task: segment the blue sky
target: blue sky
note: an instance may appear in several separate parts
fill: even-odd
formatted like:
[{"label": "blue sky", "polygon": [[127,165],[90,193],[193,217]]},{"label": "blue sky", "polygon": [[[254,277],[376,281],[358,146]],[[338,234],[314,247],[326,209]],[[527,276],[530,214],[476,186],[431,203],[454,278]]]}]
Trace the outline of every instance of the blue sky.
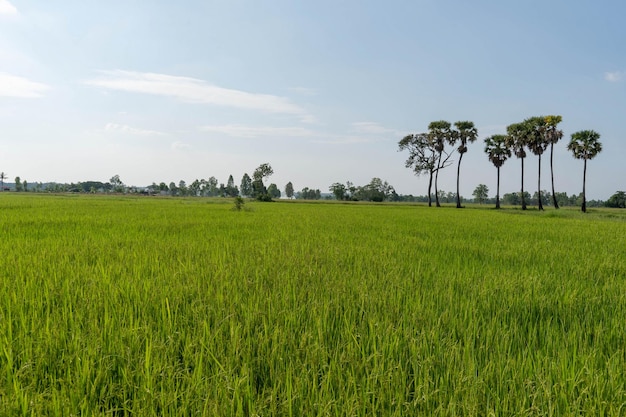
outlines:
[{"label": "blue sky", "polygon": [[[397,152],[397,142],[408,133],[424,132],[431,120],[473,120],[479,131],[480,140],[470,146],[462,164],[461,195],[468,197],[479,183],[485,183],[495,195],[496,172],[483,151],[483,138],[505,131],[507,125],[540,114],[561,114],[565,136],[555,149],[555,184],[558,191],[577,194],[582,188],[582,161],[574,160],[565,147],[572,133],[586,128],[599,131],[605,151],[588,164],[588,198],[607,199],[614,191],[626,189],[626,123],[626,54],[624,49],[626,4],[618,0],[592,1],[566,0],[507,2],[492,0],[289,1],[229,0],[180,1],[84,0],[49,2],[29,0],[0,0],[0,170],[28,181],[106,181],[117,173],[126,184],[137,185],[214,177],[224,184],[231,173],[237,182],[263,162],[270,163],[276,173],[269,179],[281,189],[291,180],[296,190],[306,187],[327,191],[332,182],[367,184],[374,176],[388,181],[401,194],[427,194],[427,177],[416,177],[403,165],[407,155]],[[502,166],[501,192],[518,191],[521,164],[514,157]],[[456,170],[452,167],[440,172],[440,190],[455,191]],[[536,187],[537,157],[529,157],[526,163],[526,185],[531,192]],[[549,164],[545,156],[542,166],[542,189],[549,189]]]}]

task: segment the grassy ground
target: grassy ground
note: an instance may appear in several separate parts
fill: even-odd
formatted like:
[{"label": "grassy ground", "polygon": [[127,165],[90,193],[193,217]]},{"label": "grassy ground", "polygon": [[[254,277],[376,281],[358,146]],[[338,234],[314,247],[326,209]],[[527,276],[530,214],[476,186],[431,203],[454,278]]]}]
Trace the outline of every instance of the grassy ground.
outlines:
[{"label": "grassy ground", "polygon": [[247,203],[248,211],[232,212],[232,201],[197,199],[21,195],[0,193],[0,415],[286,415],[290,416],[397,415],[527,416],[534,415],[626,415],[626,212],[617,210],[593,210],[587,215],[568,209],[540,211],[434,208],[410,205]]}]

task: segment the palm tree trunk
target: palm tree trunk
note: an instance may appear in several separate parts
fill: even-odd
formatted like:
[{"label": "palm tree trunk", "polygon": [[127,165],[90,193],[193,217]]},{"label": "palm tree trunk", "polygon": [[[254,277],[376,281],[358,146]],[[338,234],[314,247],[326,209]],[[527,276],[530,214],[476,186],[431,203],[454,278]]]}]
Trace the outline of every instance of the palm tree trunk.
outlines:
[{"label": "palm tree trunk", "polygon": [[496,209],[500,209],[499,189],[500,183],[500,167],[497,167],[497,185],[496,204]]},{"label": "palm tree trunk", "polygon": [[428,193],[428,206],[431,207],[432,207],[432,201],[431,194],[433,179],[433,172],[434,171],[430,170],[429,180]]},{"label": "palm tree trunk", "polygon": [[541,197],[540,181],[541,171],[541,154],[539,154],[538,174],[538,210],[542,211],[544,210]]},{"label": "palm tree trunk", "polygon": [[554,144],[552,142],[551,147],[550,161],[551,175],[552,195],[554,208],[559,210],[559,207],[558,202],[556,198],[554,185],[553,164],[553,148]]},{"label": "palm tree trunk", "polygon": [[586,184],[586,165],[587,159],[584,159],[584,165],[583,184],[583,198],[581,210],[586,213]]},{"label": "palm tree trunk", "polygon": [[457,198],[457,208],[462,208],[460,198],[459,184],[460,174],[460,170],[461,162],[463,155],[463,153],[460,153],[458,164],[457,173]]},{"label": "palm tree trunk", "polygon": [[522,210],[526,210],[527,208],[524,191],[524,158],[521,158],[521,165],[522,169],[521,174],[521,194]]},{"label": "palm tree trunk", "polygon": [[438,175],[441,162],[441,158],[442,154],[440,153],[439,152],[439,156],[437,169],[435,175],[435,195],[436,207],[441,207],[439,200],[438,189]]}]

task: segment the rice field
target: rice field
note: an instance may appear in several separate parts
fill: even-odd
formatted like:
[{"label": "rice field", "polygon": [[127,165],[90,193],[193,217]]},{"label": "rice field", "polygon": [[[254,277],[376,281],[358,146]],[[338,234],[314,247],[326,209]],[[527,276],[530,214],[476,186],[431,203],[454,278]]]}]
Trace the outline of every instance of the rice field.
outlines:
[{"label": "rice field", "polygon": [[0,415],[33,416],[107,415],[124,416],[495,416],[626,415],[626,212],[596,209],[586,215],[574,210],[522,211],[511,208],[498,211],[488,208],[438,209],[417,205],[305,203],[298,202],[246,203],[247,211],[232,211],[232,201],[143,197],[0,194]]}]

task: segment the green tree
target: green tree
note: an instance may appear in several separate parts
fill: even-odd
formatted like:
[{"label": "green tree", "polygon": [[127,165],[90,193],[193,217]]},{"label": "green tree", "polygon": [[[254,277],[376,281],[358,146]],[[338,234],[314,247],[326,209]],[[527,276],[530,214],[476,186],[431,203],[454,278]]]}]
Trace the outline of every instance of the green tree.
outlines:
[{"label": "green tree", "polygon": [[250,177],[247,173],[244,173],[244,174],[241,181],[240,188],[241,195],[245,197],[250,197],[252,194],[252,181]]},{"label": "green tree", "polygon": [[120,178],[120,176],[116,174],[109,181],[112,187],[114,192],[119,193],[125,192],[124,191],[124,184]]},{"label": "green tree", "polygon": [[434,141],[432,136],[426,133],[406,135],[399,143],[399,151],[408,150],[410,155],[405,162],[405,167],[413,169],[415,175],[419,176],[427,172],[429,176],[428,189],[428,206],[432,207],[432,188],[434,175],[438,170],[438,149]]},{"label": "green tree", "polygon": [[347,199],[347,190],[346,186],[340,183],[334,183],[329,187],[329,191],[334,195],[335,199],[340,201],[346,199]]},{"label": "green tree", "polygon": [[517,193],[505,193],[503,196],[502,201],[507,205],[519,205],[520,203],[520,194],[516,192]]},{"label": "green tree", "polygon": [[229,175],[229,177],[227,181],[227,184],[225,188],[225,192],[227,196],[231,197],[235,197],[239,195],[239,190],[235,184],[234,179],[232,175]]},{"label": "green tree", "polygon": [[489,159],[497,169],[497,181],[496,204],[496,209],[500,208],[499,190],[500,186],[500,168],[511,155],[511,151],[507,144],[507,137],[504,135],[494,135],[485,139],[485,151],[487,154]]},{"label": "green tree", "polygon": [[292,199],[294,195],[294,190],[292,182],[288,182],[285,187],[285,194],[287,198]]},{"label": "green tree", "polygon": [[618,191],[615,193],[606,201],[605,206],[609,207],[618,208],[626,208],[626,192],[622,191]]},{"label": "green tree", "polygon": [[[431,122],[428,127],[428,134],[433,144],[437,154],[437,166],[435,174],[435,191],[436,207],[440,207],[438,188],[438,179],[439,171],[446,166],[448,166],[447,162],[451,155],[452,154],[445,151],[445,147],[446,143],[451,143],[452,139],[451,123],[443,120]],[[442,158],[445,153],[446,157]]]},{"label": "green tree", "polygon": [[18,175],[15,179],[15,191],[17,192],[19,192],[23,191],[22,184],[21,180],[19,176]]},{"label": "green tree", "polygon": [[271,198],[275,198],[279,199],[281,197],[281,193],[276,184],[273,183],[269,185],[267,189],[267,193]]},{"label": "green tree", "polygon": [[175,182],[171,181],[169,185],[169,191],[172,196],[176,196],[177,194],[177,188]]},{"label": "green tree", "polygon": [[599,140],[600,134],[592,130],[584,130],[576,132],[571,135],[571,139],[568,145],[568,150],[572,151],[575,158],[584,160],[583,181],[582,200],[582,204],[581,208],[582,212],[586,212],[586,180],[587,160],[593,159],[599,153],[602,151],[602,145]]},{"label": "green tree", "polygon": [[557,128],[557,126],[562,120],[562,116],[558,115],[550,115],[545,117],[545,138],[546,142],[550,145],[550,162],[551,176],[552,198],[554,207],[557,209],[559,208],[558,200],[555,192],[554,181],[553,156],[554,152],[553,151],[555,144],[562,139],[563,135],[563,131]]},{"label": "green tree", "polygon": [[267,201],[271,200],[271,199],[263,182],[264,179],[274,174],[272,167],[267,163],[263,163],[258,167],[255,170],[253,174],[253,179],[252,186],[253,196],[259,200],[263,201]]},{"label": "green tree", "polygon": [[4,191],[4,180],[8,178],[5,172],[0,172],[0,192],[3,191]]},{"label": "green tree", "polygon": [[463,156],[467,151],[467,144],[475,142],[477,140],[478,134],[473,122],[469,121],[458,121],[454,123],[456,129],[452,131],[450,143],[453,146],[458,143],[457,153],[459,153],[459,157],[457,169],[457,181],[456,204],[456,208],[461,208],[460,190],[459,186],[460,180],[460,167]]},{"label": "green tree", "polygon": [[488,196],[489,189],[488,188],[485,184],[479,184],[475,189],[473,192],[473,195],[476,200],[478,200],[479,204],[482,204],[487,200]]},{"label": "green tree", "polygon": [[521,160],[521,187],[520,198],[523,211],[527,209],[526,200],[527,193],[524,190],[524,160],[527,155],[525,149],[527,145],[526,125],[522,123],[515,123],[507,126],[507,138],[508,144],[506,145],[510,148],[517,158]]},{"label": "green tree", "polygon": [[188,189],[185,181],[184,180],[180,180],[178,185],[179,195],[184,196],[186,196],[188,193]]}]

